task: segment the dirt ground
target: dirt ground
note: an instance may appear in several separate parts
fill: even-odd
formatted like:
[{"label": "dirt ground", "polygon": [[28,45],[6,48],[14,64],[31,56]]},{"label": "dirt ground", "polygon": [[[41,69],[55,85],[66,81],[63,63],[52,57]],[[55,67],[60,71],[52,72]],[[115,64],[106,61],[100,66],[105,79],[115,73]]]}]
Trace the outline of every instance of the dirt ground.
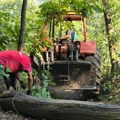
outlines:
[{"label": "dirt ground", "polygon": [[36,119],[27,118],[20,115],[18,115],[15,113],[11,111],[5,112],[4,111],[0,109],[0,120],[34,120]]}]

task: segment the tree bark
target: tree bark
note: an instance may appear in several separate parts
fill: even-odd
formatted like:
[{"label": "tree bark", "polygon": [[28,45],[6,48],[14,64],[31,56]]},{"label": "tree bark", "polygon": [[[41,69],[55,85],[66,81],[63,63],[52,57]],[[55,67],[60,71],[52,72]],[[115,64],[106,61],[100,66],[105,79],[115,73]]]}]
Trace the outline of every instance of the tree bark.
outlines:
[{"label": "tree bark", "polygon": [[90,102],[81,101],[71,100],[67,100],[49,99],[42,99],[30,96],[19,94],[21,93],[15,93],[15,95],[9,95],[5,96],[5,95],[0,97],[0,106],[5,110],[13,110],[20,114],[24,115],[25,116],[34,118],[38,119],[55,120],[120,120],[120,106],[107,104]]},{"label": "tree bark", "polygon": [[26,10],[27,4],[27,0],[23,0],[22,8],[21,13],[21,24],[19,37],[18,44],[18,51],[22,51],[21,52],[23,51],[24,37],[25,32],[26,20]]},{"label": "tree bark", "polygon": [[112,18],[110,10],[110,6],[109,8],[110,5],[109,0],[102,0],[104,7],[104,16],[106,28],[106,32],[108,40],[109,51],[111,66],[111,75],[114,76],[114,73],[116,70],[115,71],[116,67],[116,63],[115,65],[116,61],[114,57],[116,53],[115,52],[115,45],[114,47],[115,38],[113,34],[113,31]]}]

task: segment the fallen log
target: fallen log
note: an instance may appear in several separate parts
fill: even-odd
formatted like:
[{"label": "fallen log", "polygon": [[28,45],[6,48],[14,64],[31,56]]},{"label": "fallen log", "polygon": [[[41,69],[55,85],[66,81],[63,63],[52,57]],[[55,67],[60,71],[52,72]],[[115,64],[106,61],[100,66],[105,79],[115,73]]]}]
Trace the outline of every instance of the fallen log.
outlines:
[{"label": "fallen log", "polygon": [[19,93],[15,93],[11,95],[4,95],[0,96],[0,104],[1,108],[7,111],[10,110],[16,111],[19,114],[21,114],[25,116],[35,118],[41,120],[39,119],[56,120],[120,120],[120,106],[107,104],[90,102],[73,100],[69,100],[51,99],[42,99],[30,96],[24,95]]}]

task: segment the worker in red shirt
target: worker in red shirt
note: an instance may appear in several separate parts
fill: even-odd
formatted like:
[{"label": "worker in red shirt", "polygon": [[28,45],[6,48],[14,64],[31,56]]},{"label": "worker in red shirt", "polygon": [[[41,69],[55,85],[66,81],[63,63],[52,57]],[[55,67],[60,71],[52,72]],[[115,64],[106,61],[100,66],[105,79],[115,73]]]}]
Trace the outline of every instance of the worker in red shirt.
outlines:
[{"label": "worker in red shirt", "polygon": [[16,79],[18,79],[20,81],[21,85],[21,87],[25,89],[25,85],[24,85],[22,80],[20,79],[19,72],[22,72],[23,71],[27,73],[28,77],[28,86],[27,95],[30,95],[32,92],[32,87],[33,83],[32,72],[31,62],[29,57],[27,55],[15,50],[4,50],[6,51],[1,51],[0,54],[0,65],[2,65],[5,67],[3,68],[4,72],[8,72],[5,70],[8,68],[11,70],[7,73],[9,74],[9,78],[8,79],[5,75],[4,78],[5,82],[7,89],[7,90],[12,91],[13,89],[16,90]]}]

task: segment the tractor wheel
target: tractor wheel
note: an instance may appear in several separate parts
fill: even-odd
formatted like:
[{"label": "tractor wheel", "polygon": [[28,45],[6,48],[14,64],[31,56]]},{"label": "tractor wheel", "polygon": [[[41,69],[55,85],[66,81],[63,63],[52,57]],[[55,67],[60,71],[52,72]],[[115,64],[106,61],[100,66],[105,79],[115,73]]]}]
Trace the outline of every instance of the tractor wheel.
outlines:
[{"label": "tractor wheel", "polygon": [[101,61],[100,60],[101,56],[100,58],[100,52],[97,48],[97,51],[95,55],[93,56],[87,56],[85,59],[85,61],[88,61],[92,63],[92,65],[96,67],[96,89],[94,90],[84,90],[83,93],[86,99],[98,98],[98,97],[100,93],[100,80],[101,82],[100,78],[101,80],[100,71]]}]

